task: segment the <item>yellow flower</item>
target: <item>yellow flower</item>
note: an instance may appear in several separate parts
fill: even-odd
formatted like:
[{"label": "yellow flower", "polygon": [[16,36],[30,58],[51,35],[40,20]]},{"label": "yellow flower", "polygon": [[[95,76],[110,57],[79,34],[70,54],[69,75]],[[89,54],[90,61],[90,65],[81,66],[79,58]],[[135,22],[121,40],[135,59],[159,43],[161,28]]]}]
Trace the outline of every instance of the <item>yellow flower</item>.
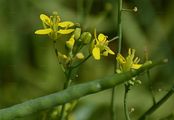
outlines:
[{"label": "yellow flower", "polygon": [[40,15],[40,18],[43,23],[44,29],[40,29],[35,31],[35,34],[45,35],[46,34],[50,35],[53,39],[56,39],[57,38],[57,34],[68,34],[74,31],[74,29],[68,29],[73,26],[74,26],[74,23],[70,21],[67,21],[61,22],[60,17],[56,14],[58,13],[53,13],[53,16],[48,17],[47,15],[43,14]]},{"label": "yellow flower", "polygon": [[117,71],[118,73],[123,72],[129,71],[131,69],[139,69],[142,65],[143,64],[138,64],[140,60],[137,56],[134,60],[135,54],[135,50],[133,49],[129,49],[128,51],[128,55],[125,59],[119,52],[116,58],[118,63],[119,63],[119,69]]},{"label": "yellow flower", "polygon": [[100,56],[103,55],[104,56],[108,56],[108,53],[114,55],[115,54],[108,46],[109,41],[107,40],[107,36],[103,35],[105,34],[100,33],[97,38],[96,31],[95,29],[94,34],[94,38],[95,36],[94,42],[94,46],[92,50],[92,54],[94,58],[94,59],[99,60],[100,60]]}]

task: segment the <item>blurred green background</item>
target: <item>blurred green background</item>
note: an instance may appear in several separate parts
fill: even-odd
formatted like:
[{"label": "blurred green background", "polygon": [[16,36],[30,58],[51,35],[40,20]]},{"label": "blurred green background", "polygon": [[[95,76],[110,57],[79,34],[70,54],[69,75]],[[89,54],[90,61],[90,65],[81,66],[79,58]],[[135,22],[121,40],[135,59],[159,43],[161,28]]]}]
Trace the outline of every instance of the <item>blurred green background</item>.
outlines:
[{"label": "blurred green background", "polygon": [[[96,28],[98,33],[101,32],[107,35],[110,39],[117,35],[117,0],[31,0],[0,0],[0,108],[4,108],[27,100],[52,93],[61,90],[65,79],[58,63],[52,47],[52,43],[47,36],[39,36],[34,34],[35,30],[42,28],[42,24],[38,16],[42,13],[49,15],[54,11],[57,11],[63,20],[70,20],[81,24],[83,31],[89,31],[93,33],[94,28]],[[166,65],[159,66],[151,70],[151,81],[149,82],[146,75],[141,75],[142,85],[136,86],[132,88],[128,95],[128,103],[129,109],[136,109],[130,115],[133,120],[135,120],[153,104],[151,93],[149,90],[150,86],[157,101],[174,85],[174,77],[173,73],[174,69],[174,13],[174,0],[124,0],[124,8],[133,9],[136,5],[138,8],[138,12],[123,12],[122,20],[123,22],[123,48],[122,53],[126,53],[129,47],[136,49],[137,56],[144,59],[145,51],[147,51],[151,60],[156,60],[168,57],[169,61]],[[110,120],[109,112],[111,90],[107,90],[102,92],[81,98],[81,99],[73,113],[74,120]],[[85,64],[81,66],[78,72],[79,76],[77,80],[73,83],[80,83],[85,82],[113,74],[115,57],[110,56],[99,61],[96,61],[92,59],[88,60]],[[170,99],[148,118],[148,120],[173,120],[174,108],[174,95]],[[123,97],[124,87],[121,85],[117,87],[116,96],[116,103],[118,120],[123,120],[125,119],[123,111]],[[19,119],[22,120],[37,120],[42,119],[42,112]],[[118,42],[116,40],[109,45],[114,51]],[[59,48],[62,47],[60,42]]]}]

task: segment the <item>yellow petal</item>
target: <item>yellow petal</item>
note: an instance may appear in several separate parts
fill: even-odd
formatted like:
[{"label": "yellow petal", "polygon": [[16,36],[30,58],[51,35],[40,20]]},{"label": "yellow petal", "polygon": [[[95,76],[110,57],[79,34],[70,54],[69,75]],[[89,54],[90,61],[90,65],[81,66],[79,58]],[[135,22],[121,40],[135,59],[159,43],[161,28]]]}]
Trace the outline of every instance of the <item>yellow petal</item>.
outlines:
[{"label": "yellow petal", "polygon": [[106,36],[103,34],[99,34],[98,36],[98,40],[102,42],[106,41]]},{"label": "yellow petal", "polygon": [[73,29],[65,29],[67,30],[59,29],[61,30],[57,31],[58,33],[63,34],[68,34],[73,32],[75,30]]},{"label": "yellow petal", "polygon": [[108,51],[104,51],[102,55],[104,56],[108,56]]},{"label": "yellow petal", "polygon": [[58,25],[58,26],[63,27],[70,27],[74,26],[74,23],[69,21],[63,21],[65,22],[60,22]]},{"label": "yellow petal", "polygon": [[72,49],[74,45],[75,42],[74,37],[75,36],[72,37],[67,41],[66,42],[67,47],[70,49]]},{"label": "yellow petal", "polygon": [[50,22],[51,22],[50,18],[44,14],[42,14],[41,13],[40,18],[43,22],[49,26],[50,26]]},{"label": "yellow petal", "polygon": [[118,52],[117,58],[116,56],[117,61],[121,63],[121,64],[125,64],[126,62],[125,58],[119,53]]},{"label": "yellow petal", "polygon": [[113,55],[115,54],[110,48],[108,52]]},{"label": "yellow petal", "polygon": [[107,46],[105,46],[105,50],[110,54],[114,55],[115,53]]},{"label": "yellow petal", "polygon": [[35,31],[35,34],[40,34],[41,35],[48,34],[52,32],[52,29],[50,28],[46,29],[42,29]]},{"label": "yellow petal", "polygon": [[92,50],[92,54],[94,58],[94,59],[99,60],[100,60],[100,48],[96,47]]},{"label": "yellow petal", "polygon": [[135,69],[139,69],[142,65],[143,64],[133,64],[131,68]]}]

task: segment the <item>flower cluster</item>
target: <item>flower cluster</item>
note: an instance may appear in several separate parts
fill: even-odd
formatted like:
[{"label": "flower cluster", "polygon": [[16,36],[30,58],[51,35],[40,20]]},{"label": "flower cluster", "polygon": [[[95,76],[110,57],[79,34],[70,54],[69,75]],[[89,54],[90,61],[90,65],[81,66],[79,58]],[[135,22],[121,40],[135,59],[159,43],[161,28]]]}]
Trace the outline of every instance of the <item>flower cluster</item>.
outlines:
[{"label": "flower cluster", "polygon": [[[138,57],[135,57],[135,51],[136,50],[132,49],[129,48],[127,57],[125,59],[119,52],[117,55],[116,59],[119,64],[119,69],[115,70],[118,72],[116,73],[121,73],[129,71],[132,69],[139,69],[142,65],[143,64],[139,64],[140,60]],[[128,83],[132,85],[134,85],[136,83],[140,83],[142,82],[138,80],[137,81],[135,77],[131,79],[131,81],[130,79]]]},{"label": "flower cluster", "polygon": [[[78,67],[83,63],[89,58],[90,58],[92,55],[95,60],[100,60],[102,55],[103,56],[114,55],[116,54],[110,49],[109,44],[113,39],[109,41],[107,36],[102,33],[97,34],[95,29],[93,37],[90,32],[82,32],[80,27],[76,26],[73,22],[69,21],[61,21],[60,15],[59,17],[55,11],[53,15],[48,17],[47,15],[43,14],[40,15],[40,18],[43,24],[44,29],[35,30],[35,34],[43,35],[47,35],[53,40],[55,52],[57,56],[59,64],[60,64],[62,69],[64,72],[67,79],[66,80],[64,84],[64,89],[68,88],[70,86],[71,82],[75,77],[76,79],[76,75],[72,72],[74,68]],[[140,60],[138,57],[135,57],[135,51],[134,49],[130,49],[129,48],[127,57],[123,57],[120,53],[117,54],[116,59],[118,63],[117,73],[121,73],[129,71],[132,69],[139,69],[142,65],[143,64],[139,64]],[[69,108],[67,104],[62,105],[60,110],[56,109],[54,113],[53,111],[53,116],[59,117],[62,120],[62,118],[68,117],[69,114],[72,110],[75,104],[73,103],[74,104],[69,104]],[[65,40],[63,43],[65,47],[64,53],[63,53],[56,47],[57,41],[61,39],[63,36]],[[133,77],[125,84],[128,88],[138,83],[139,84],[142,82],[138,80],[137,81],[136,77]],[[86,48],[84,47],[88,47],[88,52],[84,52],[83,48]],[[64,37],[64,35],[66,35],[69,34],[68,36]],[[84,54],[89,54],[87,55]]]},{"label": "flower cluster", "polygon": [[140,60],[138,57],[134,58],[135,56],[135,50],[134,49],[130,49],[130,47],[128,51],[128,55],[125,59],[119,52],[116,58],[118,63],[119,63],[119,67],[118,71],[117,69],[118,73],[129,71],[131,70],[129,69],[138,69],[143,65],[141,64],[137,64],[141,61]]},{"label": "flower cluster", "polygon": [[[85,58],[82,52],[79,52],[85,45],[90,44],[90,49],[89,54],[93,54],[92,55],[95,60],[100,60],[101,57],[99,56],[108,56],[108,54],[112,54],[112,55],[116,54],[108,47],[109,42],[107,39],[108,37],[101,33],[97,36],[96,31],[95,29],[94,33],[94,37],[92,41],[91,42],[92,36],[89,32],[85,32],[81,33],[81,29],[79,28],[75,28],[75,24],[73,22],[69,21],[61,21],[60,15],[59,17],[55,11],[53,14],[53,15],[48,17],[47,15],[43,14],[40,15],[40,18],[43,24],[43,29],[36,30],[35,33],[36,34],[43,35],[48,34],[51,39],[56,40],[59,38],[59,34],[63,34],[63,35],[67,34],[71,34],[71,36],[65,43],[66,49],[67,47],[70,54],[66,55],[59,52],[59,54],[57,53],[55,53],[61,56],[64,56],[63,59],[67,58],[69,60],[73,60],[73,57],[80,59],[85,59]],[[65,61],[67,61],[66,59]],[[69,55],[71,56],[68,56]]]},{"label": "flower cluster", "polygon": [[53,39],[57,39],[58,34],[68,34],[73,32],[75,30],[72,28],[70,28],[74,26],[74,23],[70,21],[66,21],[62,22],[60,18],[60,15],[59,17],[55,11],[53,14],[53,16],[48,17],[47,15],[43,14],[40,15],[40,18],[43,23],[44,28],[42,29],[38,29],[40,30],[35,31],[35,34],[37,34],[43,35],[47,34]]}]

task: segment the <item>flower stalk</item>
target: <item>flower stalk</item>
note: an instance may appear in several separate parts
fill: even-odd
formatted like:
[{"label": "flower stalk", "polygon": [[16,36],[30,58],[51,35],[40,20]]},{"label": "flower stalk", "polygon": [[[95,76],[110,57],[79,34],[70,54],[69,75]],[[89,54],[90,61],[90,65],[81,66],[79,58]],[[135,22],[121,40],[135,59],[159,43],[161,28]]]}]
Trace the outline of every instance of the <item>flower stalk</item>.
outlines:
[{"label": "flower stalk", "polygon": [[126,120],[130,120],[128,107],[127,104],[127,96],[130,89],[130,85],[128,84],[123,85],[125,86],[124,99],[124,111]]},{"label": "flower stalk", "polygon": [[34,99],[29,100],[20,104],[19,104],[6,108],[0,110],[0,120],[10,120],[32,114],[33,113],[53,107],[64,104],[71,101],[82,97],[88,95],[96,93],[113,87],[121,84],[129,80],[133,77],[155,66],[166,62],[164,61],[161,61],[157,62],[153,62],[155,63],[148,62],[141,67],[141,68],[136,70],[123,73],[119,74],[115,74],[111,76],[107,76],[107,77],[96,80],[94,80],[90,82],[85,83],[72,86],[64,90],[45,96]]},{"label": "flower stalk", "polygon": [[156,110],[164,103],[174,94],[174,85],[167,93],[167,94],[162,97],[158,102],[154,104],[137,120],[145,120],[147,116],[149,116],[151,114]]},{"label": "flower stalk", "polygon": [[[121,53],[121,49],[122,45],[121,47],[122,43],[122,19],[121,21],[122,15],[122,11],[123,7],[122,9],[123,4],[122,6],[122,0],[118,0],[118,18],[117,25],[118,29],[117,27],[118,35],[118,51],[116,52]],[[116,120],[116,116],[115,101],[115,89],[117,88],[113,87],[112,90],[112,91],[111,95],[112,93],[111,98],[111,118],[112,120]],[[117,64],[115,64],[114,73],[116,73],[117,67],[118,69],[119,63],[118,62],[114,62]]]}]

